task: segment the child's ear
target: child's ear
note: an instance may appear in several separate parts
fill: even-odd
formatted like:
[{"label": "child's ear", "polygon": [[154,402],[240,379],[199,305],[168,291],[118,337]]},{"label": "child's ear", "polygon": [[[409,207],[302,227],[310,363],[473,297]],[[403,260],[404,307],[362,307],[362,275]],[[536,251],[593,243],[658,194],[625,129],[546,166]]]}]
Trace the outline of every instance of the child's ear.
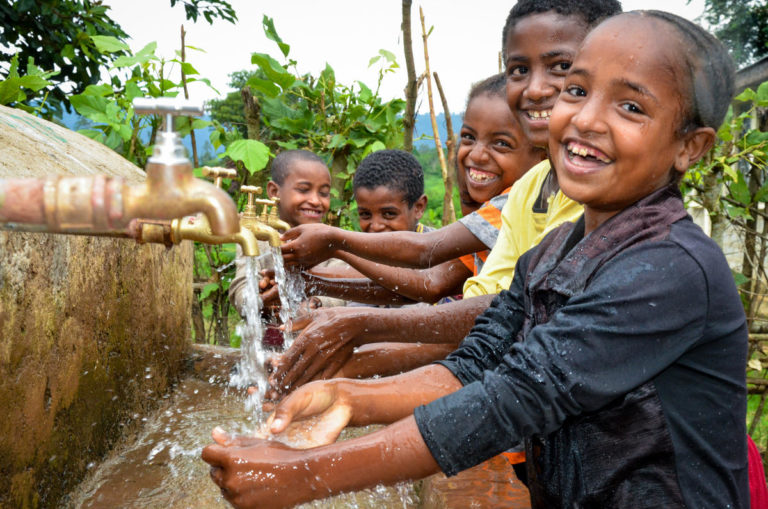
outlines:
[{"label": "child's ear", "polygon": [[714,129],[710,127],[700,127],[684,135],[683,140],[683,144],[675,160],[675,169],[680,172],[683,173],[692,165],[704,156],[714,144],[716,137],[716,133]]},{"label": "child's ear", "polygon": [[420,220],[426,208],[428,199],[426,195],[424,194],[415,202],[413,207],[416,219]]},{"label": "child's ear", "polygon": [[278,196],[280,188],[278,184],[277,184],[273,181],[270,180],[267,184],[267,194],[269,199],[274,198]]}]

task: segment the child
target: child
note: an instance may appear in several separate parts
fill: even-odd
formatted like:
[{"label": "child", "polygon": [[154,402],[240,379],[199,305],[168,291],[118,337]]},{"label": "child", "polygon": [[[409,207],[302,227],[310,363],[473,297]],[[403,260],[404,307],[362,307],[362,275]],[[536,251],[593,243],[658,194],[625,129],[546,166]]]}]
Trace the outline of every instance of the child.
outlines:
[{"label": "child", "polygon": [[[330,206],[330,186],[331,182],[329,170],[321,158],[314,153],[304,150],[290,150],[279,153],[274,159],[270,168],[271,178],[267,185],[268,198],[279,198],[278,210],[279,218],[293,227],[303,224],[321,223]],[[246,263],[238,248],[238,255],[236,259],[236,274],[230,285],[229,292],[230,301],[242,316],[242,296],[246,280]],[[325,306],[339,305],[338,299],[324,301]],[[264,243],[260,243],[262,249],[269,249]]]},{"label": "child", "polygon": [[[541,150],[535,149],[527,142],[506,103],[506,80],[502,73],[474,85],[470,91],[460,135],[461,140],[457,150],[457,173],[464,176],[463,181],[472,200],[489,203],[477,213],[466,216],[457,228],[470,231],[487,245],[492,246],[495,241],[500,221],[499,214],[511,185],[543,156]],[[488,249],[420,271],[396,268],[367,260],[344,251],[337,252],[337,256],[380,285],[415,301],[437,302],[448,296],[460,294],[465,281],[476,272],[488,255]],[[358,203],[362,226],[369,210]],[[382,168],[379,179],[385,179],[386,171]],[[408,154],[414,165],[418,165],[417,160]],[[358,186],[359,168],[354,185]],[[360,196],[362,190],[358,188],[355,195]],[[407,154],[401,151],[390,151],[394,153]],[[368,180],[370,171],[363,175]],[[386,231],[382,225],[377,231]],[[423,207],[418,209],[420,218]]]},{"label": "child", "polygon": [[378,233],[388,231],[413,231],[421,233],[425,231],[425,227],[419,222],[427,206],[427,197],[424,193],[424,176],[422,166],[410,153],[399,150],[380,150],[369,155],[363,160],[356,170],[353,181],[353,187],[361,231],[368,233]]},{"label": "child", "polygon": [[[478,276],[470,278],[464,285],[464,300],[437,308],[357,311],[338,309],[315,312],[313,321],[283,356],[271,379],[274,386],[291,388],[312,379],[337,352],[343,357],[349,346],[386,341],[457,344],[468,333],[476,318],[490,303],[495,294],[509,287],[517,258],[540,241],[547,233],[565,221],[574,221],[581,213],[581,207],[557,190],[556,179],[552,179],[549,162],[545,161],[530,170],[513,185],[501,213],[501,229],[495,246]],[[588,30],[602,18],[620,12],[620,5],[614,0],[521,0],[511,10],[504,28],[503,45],[507,68],[506,94],[509,106],[521,122],[532,123],[537,127],[548,124],[547,115],[539,112],[517,115],[517,109],[529,110],[533,105],[551,107],[563,86],[564,74]],[[312,239],[302,250],[311,251],[324,248],[313,245]],[[535,135],[536,141],[543,147],[546,141]],[[391,253],[394,248],[390,247],[384,252]]]},{"label": "child", "polygon": [[563,192],[584,204],[584,215],[576,225],[565,223],[519,260],[512,287],[497,297],[458,350],[441,363],[395,377],[369,381],[337,380],[306,385],[281,403],[270,426],[273,433],[282,432],[291,421],[317,416],[314,430],[326,432],[347,424],[400,421],[371,435],[301,452],[271,441],[206,447],[202,457],[212,465],[211,475],[229,501],[239,506],[285,506],[343,491],[426,476],[440,470],[452,475],[525,440],[532,507],[749,507],[745,430],[747,329],[744,314],[728,265],[719,249],[686,215],[677,183],[685,170],[710,149],[733,94],[733,65],[721,43],[694,24],[671,14],[649,11],[619,15],[604,22],[586,38],[551,114],[549,153]]}]

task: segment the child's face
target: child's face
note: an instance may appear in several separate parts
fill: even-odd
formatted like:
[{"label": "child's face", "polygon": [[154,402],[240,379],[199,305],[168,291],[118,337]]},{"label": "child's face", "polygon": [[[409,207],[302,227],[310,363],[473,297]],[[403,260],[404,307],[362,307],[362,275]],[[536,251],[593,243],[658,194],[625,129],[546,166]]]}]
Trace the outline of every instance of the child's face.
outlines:
[{"label": "child's face", "polygon": [[494,95],[482,94],[473,98],[467,106],[460,134],[460,143],[457,154],[459,172],[463,175],[470,197],[476,202],[483,203],[496,196],[510,186],[528,170],[542,159],[541,150],[535,150],[523,134],[504,98]]},{"label": "child's face", "polygon": [[288,223],[293,227],[301,224],[320,223],[330,206],[330,175],[326,165],[317,162],[298,160],[292,166],[282,185],[277,185],[274,181],[270,181],[267,186],[268,196],[273,197],[278,197],[280,201],[278,208],[280,218]]},{"label": "child's face", "polygon": [[558,182],[565,195],[583,204],[598,224],[656,190],[671,183],[672,171],[684,172],[700,147],[691,146],[697,133],[681,136],[677,134],[684,116],[684,99],[689,81],[681,71],[680,46],[664,24],[657,21],[639,17],[620,16],[607,21],[588,36],[566,79],[563,91],[553,111],[551,122],[550,156],[557,173]]},{"label": "child's face", "polygon": [[521,18],[507,35],[506,48],[507,102],[517,118],[527,138],[537,147],[546,148],[549,135],[548,131],[551,112],[555,102],[562,88],[563,81],[581,42],[588,31],[587,25],[581,18],[574,16],[564,16],[551,11]]},{"label": "child's face", "polygon": [[373,233],[393,231],[415,231],[417,224],[422,216],[427,202],[426,197],[423,195],[409,208],[403,192],[391,189],[385,186],[379,186],[372,189],[360,187],[355,190],[355,197],[357,204],[360,225],[362,232]]}]

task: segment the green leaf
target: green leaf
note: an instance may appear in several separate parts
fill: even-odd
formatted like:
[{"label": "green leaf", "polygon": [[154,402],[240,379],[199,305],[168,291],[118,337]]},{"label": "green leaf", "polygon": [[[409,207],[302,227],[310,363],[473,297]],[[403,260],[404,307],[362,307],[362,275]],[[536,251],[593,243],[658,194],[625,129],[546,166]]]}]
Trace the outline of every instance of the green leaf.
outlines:
[{"label": "green leaf", "polygon": [[381,55],[378,55],[373,57],[369,60],[368,67],[370,67],[378,61],[381,57]]},{"label": "green leaf", "polygon": [[203,288],[200,293],[199,300],[202,301],[206,299],[211,293],[215,291],[219,288],[219,284],[217,283],[207,283]]},{"label": "green leaf", "polygon": [[751,197],[748,186],[742,174],[738,172],[737,176],[738,178],[729,185],[729,188],[732,198],[747,207],[751,202]]},{"label": "green leaf", "polygon": [[751,219],[751,216],[746,209],[742,207],[738,207],[725,203],[724,206],[729,217],[734,218],[740,218]]},{"label": "green leaf", "polygon": [[258,65],[261,70],[266,74],[267,78],[277,84],[284,90],[286,90],[292,86],[297,79],[284,68],[273,58],[270,55],[261,53],[253,53],[251,57],[252,63]]},{"label": "green leaf", "polygon": [[360,101],[365,103],[369,103],[373,97],[373,93],[370,88],[361,81],[357,81],[360,88],[360,92],[358,95]]},{"label": "green leaf", "polygon": [[82,94],[92,96],[99,97],[104,97],[113,95],[114,91],[110,85],[103,84],[101,85],[88,85]]},{"label": "green leaf", "polygon": [[77,132],[89,138],[99,142],[103,142],[104,136],[103,132],[99,130],[93,129],[81,129],[77,131]]},{"label": "green leaf", "polygon": [[90,35],[90,37],[98,51],[102,53],[113,53],[123,51],[129,51],[129,46],[115,37],[109,36]]},{"label": "green leaf", "polygon": [[186,62],[182,62],[181,64],[181,68],[183,73],[188,76],[193,75],[198,75],[199,73],[190,63]]},{"label": "green leaf", "polygon": [[387,59],[387,61],[391,63],[395,63],[396,62],[396,58],[394,54],[394,53],[384,49],[379,49],[379,54],[383,56]]},{"label": "green leaf", "polygon": [[256,140],[237,140],[229,145],[223,155],[235,161],[241,161],[245,166],[251,175],[265,168],[269,159],[270,152],[268,147],[264,144]]},{"label": "green leaf", "polygon": [[744,139],[746,145],[745,149],[750,146],[759,145],[764,142],[768,141],[768,132],[764,132],[756,130],[750,130],[746,135]]},{"label": "green leaf", "polygon": [[768,199],[768,182],[767,182],[755,193],[754,200],[756,202],[766,202]]},{"label": "green leaf", "polygon": [[267,38],[277,43],[278,46],[284,57],[288,56],[290,50],[290,46],[282,41],[282,40],[277,33],[275,28],[273,19],[265,15],[264,14],[262,22],[264,32]]},{"label": "green leaf", "polygon": [[248,85],[255,90],[260,92],[271,98],[277,97],[280,93],[280,88],[271,81],[258,78],[256,76],[252,76],[247,82]]},{"label": "green leaf", "polygon": [[70,97],[70,102],[79,114],[85,117],[98,122],[104,122],[107,106],[109,102],[106,98],[81,94],[79,95],[74,95]]},{"label": "green leaf", "polygon": [[750,88],[746,88],[743,92],[737,95],[734,99],[741,102],[753,102],[756,97],[756,92]]},{"label": "green leaf", "polygon": [[[757,102],[764,103],[768,102],[768,81],[767,81],[760,84],[757,91]],[[766,104],[760,104],[760,106],[764,106]]]},{"label": "green leaf", "polygon": [[377,140],[367,146],[364,152],[364,156],[362,157],[365,157],[371,153],[381,150],[382,150],[386,149],[386,145],[380,141],[378,140]]},{"label": "green leaf", "polygon": [[739,272],[732,270],[732,273],[734,281],[737,287],[745,283],[749,282],[749,278],[748,278],[743,274]]}]

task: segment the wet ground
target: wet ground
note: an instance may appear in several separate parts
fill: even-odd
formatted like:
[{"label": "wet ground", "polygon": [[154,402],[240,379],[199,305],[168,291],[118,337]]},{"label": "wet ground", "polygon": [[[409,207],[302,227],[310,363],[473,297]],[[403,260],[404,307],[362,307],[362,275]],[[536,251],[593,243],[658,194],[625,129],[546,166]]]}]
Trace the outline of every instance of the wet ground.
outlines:
[{"label": "wet ground", "polygon": [[[223,363],[216,369],[197,363],[195,373],[181,381],[172,395],[156,412],[142,419],[144,424],[140,432],[124,439],[102,463],[93,467],[89,475],[71,496],[68,508],[127,508],[229,508],[209,476],[208,467],[200,458],[202,447],[210,443],[210,430],[218,425],[228,430],[244,432],[256,427],[245,411],[242,393],[226,387],[226,359],[218,358]],[[332,508],[458,508],[529,508],[527,490],[517,481],[511,468],[503,457],[494,459],[451,478],[437,475],[420,482],[392,487],[380,487],[307,504],[301,507]],[[359,428],[344,431],[342,439],[370,431]],[[199,361],[210,364],[210,358]]]}]

